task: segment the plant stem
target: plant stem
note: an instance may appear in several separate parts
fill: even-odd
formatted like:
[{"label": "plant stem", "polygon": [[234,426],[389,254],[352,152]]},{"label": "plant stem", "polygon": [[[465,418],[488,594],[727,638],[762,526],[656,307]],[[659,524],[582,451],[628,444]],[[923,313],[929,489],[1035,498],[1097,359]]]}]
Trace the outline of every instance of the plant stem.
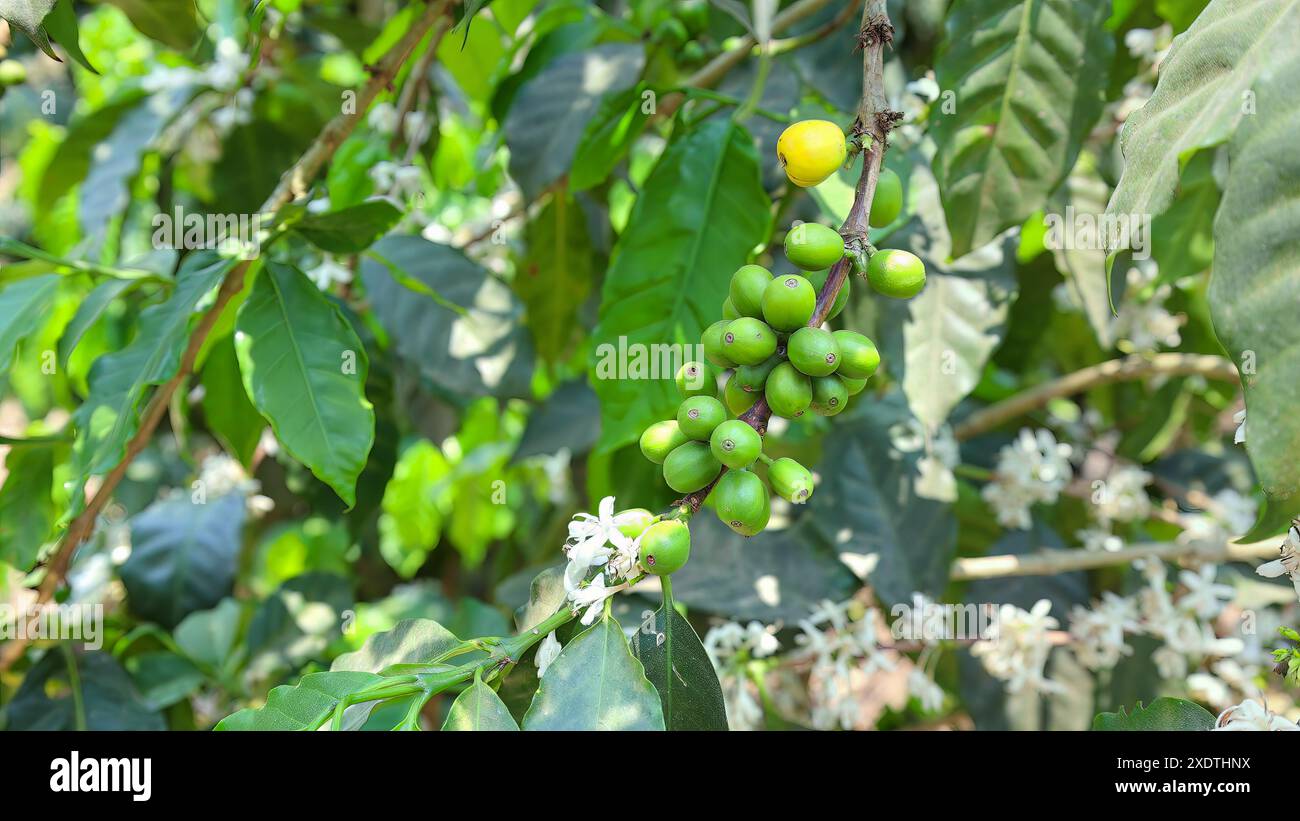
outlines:
[{"label": "plant stem", "polygon": [[1225,543],[1216,547],[1172,542],[1136,544],[1117,551],[1089,551],[1078,549],[1055,549],[1026,554],[1011,554],[958,559],[952,564],[951,581],[960,581],[1021,576],[1052,575],[1068,571],[1083,570],[1130,563],[1135,560],[1151,558],[1170,561],[1187,558],[1210,562],[1219,561],[1253,561],[1278,557],[1278,547],[1275,541],[1246,544]]}]

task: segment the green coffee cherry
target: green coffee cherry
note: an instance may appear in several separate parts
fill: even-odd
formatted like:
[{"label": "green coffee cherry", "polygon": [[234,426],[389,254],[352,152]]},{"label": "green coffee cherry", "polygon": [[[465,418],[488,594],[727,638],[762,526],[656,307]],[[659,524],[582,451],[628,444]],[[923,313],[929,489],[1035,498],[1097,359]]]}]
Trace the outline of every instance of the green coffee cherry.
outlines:
[{"label": "green coffee cherry", "polygon": [[800,416],[810,406],[812,398],[811,383],[808,376],[801,373],[789,362],[781,362],[769,376],[763,392],[772,411],[781,417],[792,418]]},{"label": "green coffee cherry", "polygon": [[706,396],[694,396],[683,401],[678,408],[677,421],[680,431],[695,441],[708,441],[714,429],[727,418],[726,408],[717,398]]},{"label": "green coffee cherry", "polygon": [[720,320],[707,327],[702,335],[702,342],[705,358],[711,363],[723,369],[735,367],[736,363],[730,360],[725,353],[723,338],[726,327],[730,324],[730,320]]},{"label": "green coffee cherry", "polygon": [[678,371],[676,375],[676,382],[679,393],[685,398],[689,398],[693,396],[711,396],[716,397],[718,392],[715,372],[711,366],[706,363],[696,362],[686,362]]},{"label": "green coffee cherry", "polygon": [[811,408],[820,415],[827,416],[833,416],[843,411],[846,406],[849,394],[846,386],[837,374],[826,375],[812,378],[812,389],[813,393]]},{"label": "green coffee cherry", "polygon": [[[847,305],[851,294],[852,276],[846,276],[832,306],[827,318],[832,319],[839,315]],[[810,272],[807,277],[819,295],[827,280],[830,272],[829,270]]]},{"label": "green coffee cherry", "polygon": [[5,59],[0,61],[0,88],[22,84],[26,81],[27,77],[26,69],[23,63],[14,59]]},{"label": "green coffee cherry", "polygon": [[771,371],[783,360],[780,353],[778,344],[778,353],[758,365],[749,365],[741,366],[736,369],[736,377],[739,381],[740,388],[747,392],[754,393],[761,392]]},{"label": "green coffee cherry", "polygon": [[657,520],[658,516],[643,508],[633,508],[618,513],[615,517],[615,523],[620,532],[627,537],[634,539],[641,535],[649,526]]},{"label": "green coffee cherry", "polygon": [[773,329],[761,320],[746,316],[733,321],[726,326],[723,336],[723,350],[725,356],[739,365],[755,365],[765,361],[774,354],[777,346],[777,338]]},{"label": "green coffee cherry", "polygon": [[665,481],[673,490],[682,493],[691,493],[701,489],[714,480],[722,469],[721,463],[713,456],[706,442],[692,441],[681,445],[670,453],[663,463]]},{"label": "green coffee cherry", "polygon": [[808,271],[814,271],[827,269],[844,256],[844,241],[840,234],[833,229],[816,223],[802,223],[793,227],[787,232],[784,242],[786,254],[790,262],[799,268]]},{"label": "green coffee cherry", "polygon": [[821,328],[803,327],[791,335],[787,342],[787,355],[791,363],[801,372],[810,376],[825,376],[835,372],[840,364],[840,355],[838,345],[832,333]]},{"label": "green coffee cherry", "polygon": [[746,412],[757,402],[758,394],[745,391],[738,377],[739,370],[731,373],[724,386],[723,399],[729,411],[735,416],[739,416]]},{"label": "green coffee cherry", "polygon": [[840,351],[840,365],[837,373],[841,376],[854,379],[866,379],[872,376],[880,364],[880,356],[875,344],[867,337],[851,330],[840,330],[832,333]]},{"label": "green coffee cherry", "polygon": [[[841,373],[837,373],[847,390],[849,397],[854,396],[861,392],[866,386],[868,379],[864,378],[858,379],[845,376]],[[843,368],[843,364],[841,364],[841,371]]]},{"label": "green coffee cherry", "polygon": [[661,576],[670,574],[680,569],[688,561],[690,552],[690,537],[687,525],[676,519],[658,522],[650,526],[643,534],[639,548],[640,564],[648,573]]},{"label": "green coffee cherry", "polygon": [[762,300],[765,288],[772,280],[772,274],[760,265],[743,265],[732,276],[729,287],[729,299],[734,309],[742,316],[762,318]]},{"label": "green coffee cherry", "polygon": [[639,442],[642,453],[647,459],[656,464],[662,464],[670,453],[678,447],[691,440],[688,436],[681,431],[676,420],[667,420],[650,425],[642,434]]},{"label": "green coffee cherry", "polygon": [[887,168],[880,171],[870,210],[869,223],[871,227],[879,228],[884,227],[894,222],[901,212],[903,204],[903,194],[902,183],[897,173]]},{"label": "green coffee cherry", "polygon": [[763,316],[768,325],[780,332],[788,333],[806,325],[811,317],[816,305],[816,292],[811,283],[804,277],[791,274],[773,279],[764,292],[762,304]]},{"label": "green coffee cherry", "polygon": [[769,466],[768,477],[774,491],[783,498],[795,504],[802,504],[808,500],[814,490],[812,473],[795,460],[783,457],[772,462]]},{"label": "green coffee cherry", "polygon": [[714,456],[726,467],[736,469],[749,467],[756,460],[762,449],[762,438],[751,426],[741,420],[729,420],[717,426],[710,437],[710,449]]},{"label": "green coffee cherry", "polygon": [[870,258],[867,271],[868,279],[875,290],[884,295],[895,298],[909,298],[920,292],[925,284],[925,270],[923,262],[915,255],[907,251],[895,249],[880,250]]},{"label": "green coffee cherry", "polygon": [[770,516],[770,504],[769,491],[761,479],[753,473],[745,470],[730,470],[720,479],[712,494],[717,516],[732,530],[745,536],[754,536],[767,526]]},{"label": "green coffee cherry", "polygon": [[730,298],[728,298],[723,302],[722,309],[722,315],[724,320],[731,320],[739,318],[740,314],[735,308]]}]

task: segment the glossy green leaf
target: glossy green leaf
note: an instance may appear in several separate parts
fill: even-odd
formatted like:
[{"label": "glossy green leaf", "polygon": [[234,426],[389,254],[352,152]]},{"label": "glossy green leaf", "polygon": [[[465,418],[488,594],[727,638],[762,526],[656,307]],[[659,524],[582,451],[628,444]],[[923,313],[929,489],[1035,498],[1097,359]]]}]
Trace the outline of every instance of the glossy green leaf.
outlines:
[{"label": "glossy green leaf", "polygon": [[337,306],[329,301],[299,269],[268,261],[238,316],[236,342],[246,389],[255,406],[268,421],[287,452],[306,465],[351,507],[355,500],[355,485],[373,443],[375,426],[374,410],[364,394],[368,360],[363,345]]},{"label": "glossy green leaf", "polygon": [[218,284],[235,262],[208,252],[201,252],[189,256],[177,275],[177,284],[167,301],[142,311],[135,339],[120,351],[100,357],[92,367],[89,377],[90,394],[73,415],[78,434],[74,455],[75,470],[82,477],[107,472],[123,458],[127,442],[138,430],[140,409],[150,388],[163,383],[175,375],[189,337],[189,330],[200,300]]},{"label": "glossy green leaf", "polygon": [[564,566],[555,566],[544,569],[530,581],[528,601],[518,607],[515,612],[515,621],[516,629],[521,632],[531,629],[557,612],[567,602],[567,592],[564,586]]},{"label": "glossy green leaf", "polygon": [[661,608],[655,613],[653,624],[645,623],[638,628],[632,650],[644,666],[646,676],[658,692],[667,730],[707,730],[724,731],[728,729],[726,711],[720,684],[711,660],[692,626],[674,609]]},{"label": "glossy green leaf", "polygon": [[1184,166],[1195,152],[1226,142],[1254,109],[1251,90],[1260,74],[1274,64],[1278,55],[1290,54],[1300,35],[1300,0],[1213,0],[1187,31],[1177,37],[1161,65],[1158,87],[1144,106],[1129,116],[1119,137],[1125,167],[1107,210],[1111,214],[1157,215],[1169,207],[1174,198]]},{"label": "glossy green leaf", "polygon": [[[53,491],[56,448],[52,446],[10,448],[4,459],[5,478],[0,486],[0,561],[25,572],[33,567],[43,544],[51,537],[59,512],[53,497]],[[66,447],[56,449],[66,454]]]},{"label": "glossy green leaf", "polygon": [[664,717],[658,694],[646,676],[642,665],[632,654],[618,622],[611,617],[601,619],[572,639],[548,669],[523,721],[524,730],[665,730]]},{"label": "glossy green leaf", "polygon": [[1145,707],[1140,702],[1130,711],[1104,712],[1096,715],[1091,729],[1103,731],[1201,731],[1213,729],[1216,716],[1196,703],[1182,699],[1161,696]]},{"label": "glossy green leaf", "polygon": [[128,593],[131,609],[141,616],[169,628],[175,626],[188,614],[215,606],[232,592],[245,516],[242,494],[233,493],[196,505],[185,495],[157,502],[131,520],[132,551],[119,571]]},{"label": "glossy green leaf", "polygon": [[7,372],[19,342],[40,330],[48,318],[50,310],[57,296],[62,277],[57,274],[45,274],[14,282],[0,290],[0,372]]},{"label": "glossy green leaf", "polygon": [[111,279],[100,283],[87,295],[60,337],[58,353],[60,363],[65,365],[83,336],[104,314],[116,299],[124,295],[135,283],[129,280]]},{"label": "glossy green leaf", "polygon": [[609,43],[558,58],[522,87],[515,98],[503,125],[506,143],[510,150],[510,172],[528,200],[535,200],[545,188],[569,172],[577,148],[604,95],[628,88],[636,82],[644,66],[644,47],[640,44]]},{"label": "glossy green leaf", "polygon": [[446,731],[518,731],[519,727],[505,704],[493,689],[477,679],[463,691],[452,704],[442,728]]},{"label": "glossy green leaf", "polygon": [[1294,309],[1300,297],[1300,249],[1295,242],[1300,229],[1300,163],[1292,137],[1300,124],[1300,109],[1294,94],[1300,79],[1300,58],[1292,47],[1285,60],[1278,60],[1263,72],[1256,86],[1258,113],[1244,120],[1229,146],[1230,171],[1214,226],[1215,249],[1209,299],[1215,333],[1242,373],[1247,409],[1246,447],[1269,502],[1272,530],[1283,531],[1289,518],[1300,514],[1300,462],[1295,457],[1300,444],[1300,379],[1300,330],[1294,320]]},{"label": "glossy green leaf", "polygon": [[[673,416],[680,399],[673,379],[676,367],[650,370],[650,345],[698,345],[702,329],[718,319],[731,273],[746,262],[752,249],[767,239],[770,228],[769,200],[760,183],[759,161],[748,133],[726,119],[709,120],[670,145],[649,176],[634,207],[627,231],[622,235],[604,282],[599,322],[592,335],[594,355],[589,375],[602,404],[602,450],[634,442],[648,424]],[[644,346],[640,359],[645,373],[636,370],[632,345]],[[686,359],[694,356],[695,347],[678,349]]]},{"label": "glossy green leaf", "polygon": [[643,83],[619,93],[607,96],[587,125],[574,153],[568,188],[573,192],[587,190],[608,179],[615,168],[627,155],[636,139],[640,136],[653,113],[653,106],[646,101],[648,92]]},{"label": "glossy green leaf", "polygon": [[294,225],[294,230],[318,247],[333,254],[354,254],[365,250],[395,226],[403,217],[402,211],[387,200],[370,200],[358,204],[321,214],[308,215]]},{"label": "glossy green leaf", "polygon": [[393,629],[368,637],[360,649],[337,656],[330,668],[334,671],[357,671],[378,672],[391,665],[428,663],[438,656],[460,644],[460,639],[436,621],[428,619],[408,619],[399,622]]},{"label": "glossy green leaf", "polygon": [[211,348],[199,378],[204,390],[201,405],[205,421],[210,431],[217,436],[236,459],[247,468],[251,465],[253,456],[266,423],[252,404],[243,383],[233,334],[227,334]]},{"label": "glossy green leaf", "polygon": [[272,689],[263,707],[240,710],[217,724],[215,730],[258,730],[271,731],[314,730],[331,716],[341,700],[347,696],[383,681],[380,676],[362,672],[332,672],[307,674],[295,686],[284,685]]},{"label": "glossy green leaf", "polygon": [[1040,209],[1074,164],[1083,139],[1099,118],[1115,43],[1104,25],[1109,13],[1109,0],[954,0],[934,65],[939,87],[955,92],[950,111],[941,97],[932,111],[934,137],[940,147],[934,163],[953,240],[953,256],[962,256]]},{"label": "glossy green leaf", "polygon": [[99,74],[98,70],[91,64],[83,52],[80,45],[78,21],[73,0],[57,0],[44,21],[44,27],[53,40],[57,43],[79,64],[94,74]]},{"label": "glossy green leaf", "polygon": [[556,194],[525,228],[526,255],[520,260],[512,287],[524,305],[526,321],[530,329],[539,354],[549,362],[560,362],[580,333],[579,313],[596,277],[597,261],[588,234],[585,214],[573,198]]}]

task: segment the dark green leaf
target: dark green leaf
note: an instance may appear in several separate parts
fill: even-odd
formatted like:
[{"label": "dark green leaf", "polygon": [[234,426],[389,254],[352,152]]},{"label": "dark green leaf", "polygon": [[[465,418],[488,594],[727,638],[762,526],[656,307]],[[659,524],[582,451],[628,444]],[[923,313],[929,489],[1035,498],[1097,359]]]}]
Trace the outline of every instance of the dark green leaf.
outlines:
[{"label": "dark green leaf", "polygon": [[79,41],[78,21],[72,0],[58,0],[44,20],[45,29],[57,44],[63,47],[70,57],[85,68],[95,74],[100,74],[91,64],[81,49]]},{"label": "dark green leaf", "polygon": [[47,652],[27,673],[6,709],[9,730],[92,730],[96,731],[139,730],[161,731],[166,728],[162,718],[143,701],[129,676],[108,652],[80,653],[67,649]]},{"label": "dark green leaf", "polygon": [[567,188],[573,192],[583,191],[599,184],[609,178],[614,169],[627,155],[636,139],[640,136],[653,112],[653,107],[648,105],[643,96],[647,91],[643,83],[619,93],[606,96],[585,129],[575,151]]},{"label": "dark green leaf", "polygon": [[201,33],[194,0],[107,0],[124,11],[136,28],[146,35],[174,49],[182,51],[188,50],[197,40]]},{"label": "dark green leaf", "polygon": [[596,277],[596,258],[588,236],[585,216],[573,198],[557,194],[525,228],[526,255],[520,260],[512,287],[525,306],[525,317],[540,355],[549,362],[560,362],[569,351],[572,342],[579,334],[578,314]]},{"label": "dark green leaf", "polygon": [[403,217],[402,211],[390,202],[382,200],[371,200],[318,215],[309,215],[294,225],[294,229],[319,248],[334,254],[354,254],[365,250],[395,226]]},{"label": "dark green leaf", "polygon": [[[0,561],[25,572],[31,569],[36,562],[41,547],[50,537],[59,512],[53,498],[55,448],[51,446],[33,446],[10,449],[4,459],[4,470],[7,475],[0,487]],[[66,454],[66,448],[59,448],[61,452]]]},{"label": "dark green leaf", "polygon": [[644,666],[646,676],[659,693],[667,730],[728,730],[728,724],[722,692],[713,664],[693,628],[675,609],[661,607],[654,616],[653,624],[644,624],[638,629],[633,646],[634,653]]},{"label": "dark green leaf", "polygon": [[252,466],[252,458],[266,423],[250,401],[241,376],[233,334],[228,334],[210,348],[201,376],[204,392],[201,404],[207,426],[225,445],[231,454],[246,467]]}]

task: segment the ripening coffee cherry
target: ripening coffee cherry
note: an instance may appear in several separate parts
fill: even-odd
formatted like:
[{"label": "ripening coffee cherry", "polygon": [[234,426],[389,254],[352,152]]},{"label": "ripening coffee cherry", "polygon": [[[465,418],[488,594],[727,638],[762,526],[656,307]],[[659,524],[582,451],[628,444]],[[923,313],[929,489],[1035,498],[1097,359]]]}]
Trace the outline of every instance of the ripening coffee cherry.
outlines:
[{"label": "ripening coffee cherry", "polygon": [[764,290],[772,279],[772,274],[762,266],[750,264],[737,269],[730,281],[728,298],[737,314],[761,319],[762,313],[761,307]]},{"label": "ripening coffee cherry", "polygon": [[[839,315],[846,306],[851,294],[852,276],[848,274],[844,280],[828,315],[827,319],[832,319]],[[830,274],[829,270],[808,272],[808,279],[819,295],[825,284]]]},{"label": "ripening coffee cherry", "polygon": [[751,408],[757,401],[759,394],[745,391],[738,377],[738,369],[730,374],[724,386],[723,395],[724,402],[731,413],[736,416],[740,416]]},{"label": "ripening coffee cherry", "polygon": [[808,280],[802,276],[790,274],[773,279],[765,289],[762,301],[763,317],[767,324],[777,331],[784,333],[788,333],[806,325],[811,317],[816,305],[816,291]]},{"label": "ripening coffee cherry", "polygon": [[642,434],[639,442],[642,453],[647,459],[656,464],[662,464],[670,453],[678,447],[691,440],[688,436],[681,431],[676,420],[667,420],[650,425]]},{"label": "ripening coffee cherry", "polygon": [[791,363],[801,372],[810,376],[825,376],[835,372],[840,365],[839,347],[832,333],[821,328],[803,327],[792,334],[787,341],[787,355]]},{"label": "ripening coffee cherry", "polygon": [[881,228],[893,223],[902,211],[903,203],[903,191],[901,178],[893,171],[884,167],[879,175],[870,210],[869,223],[871,227]]},{"label": "ripening coffee cherry", "polygon": [[903,299],[912,297],[921,291],[925,284],[925,270],[923,262],[915,255],[907,251],[895,249],[880,250],[870,258],[867,271],[868,279],[875,290],[886,296]]},{"label": "ripening coffee cherry", "polygon": [[676,375],[676,382],[679,393],[685,398],[702,395],[716,397],[718,392],[715,372],[711,366],[706,363],[696,362],[686,362],[678,371]]},{"label": "ripening coffee cherry", "polygon": [[787,257],[792,264],[805,271],[814,271],[827,269],[844,256],[844,241],[840,234],[833,229],[816,223],[802,223],[791,228],[785,236],[784,244]]},{"label": "ripening coffee cherry", "polygon": [[640,564],[648,573],[661,576],[670,574],[680,569],[688,561],[690,552],[690,538],[688,526],[679,520],[672,519],[658,522],[650,526],[643,534],[639,548],[639,556]]},{"label": "ripening coffee cherry", "polygon": [[726,357],[739,365],[756,365],[770,358],[775,352],[777,345],[777,338],[774,330],[761,320],[746,316],[735,320],[728,324],[723,333],[723,352]]},{"label": "ripening coffee cherry", "polygon": [[649,526],[657,520],[658,516],[643,508],[635,508],[620,512],[615,517],[616,526],[622,534],[630,538],[634,539],[641,535]]},{"label": "ripening coffee cherry", "polygon": [[866,379],[872,376],[880,364],[880,355],[874,343],[867,337],[851,330],[840,330],[833,333],[840,352],[840,366],[837,372],[840,376],[855,379]]},{"label": "ripening coffee cherry", "polygon": [[754,463],[762,449],[762,438],[751,426],[741,420],[730,420],[722,423],[715,428],[710,438],[710,447],[713,454],[724,466],[734,469],[746,468]]},{"label": "ripening coffee cherry", "polygon": [[770,500],[768,488],[758,476],[748,470],[729,470],[719,481],[712,493],[716,515],[732,530],[745,536],[752,536],[762,531],[768,524],[770,517]]},{"label": "ripening coffee cherry", "polygon": [[[854,396],[861,392],[865,387],[868,381],[866,378],[853,378],[845,376],[841,373],[835,374],[840,377],[846,388],[849,396]],[[843,369],[843,363],[840,368]]]},{"label": "ripening coffee cherry", "polygon": [[810,407],[819,415],[832,416],[842,412],[846,406],[849,394],[846,386],[839,376],[835,374],[820,376],[812,378],[812,387],[813,395]]},{"label": "ripening coffee cherry", "polygon": [[711,363],[721,368],[734,368],[737,364],[730,360],[725,353],[723,337],[725,332],[725,328],[730,324],[730,320],[721,320],[714,323],[704,330],[702,337],[702,342],[705,358]]},{"label": "ripening coffee cherry", "polygon": [[757,365],[749,365],[741,366],[736,369],[736,377],[739,381],[739,387],[743,390],[750,393],[761,393],[771,371],[783,360],[779,353]]},{"label": "ripening coffee cherry", "polygon": [[696,441],[708,441],[714,429],[727,418],[727,412],[721,401],[711,396],[694,396],[683,401],[678,408],[677,423],[682,433]]},{"label": "ripening coffee cherry", "polygon": [[691,441],[680,446],[671,452],[663,463],[665,481],[675,492],[690,493],[709,485],[722,469],[722,465],[711,453],[709,445],[705,442]]},{"label": "ripening coffee cherry", "polygon": [[722,307],[722,316],[724,320],[732,320],[739,318],[740,314],[735,308],[730,298],[724,300]]},{"label": "ripening coffee cherry", "polygon": [[772,462],[769,466],[768,477],[774,491],[783,498],[795,504],[804,504],[813,492],[813,476],[807,469],[795,460],[783,457]]},{"label": "ripening coffee cherry", "polygon": [[789,362],[782,362],[770,373],[764,390],[764,394],[769,406],[776,415],[788,418],[797,418],[810,406],[812,399],[811,383],[808,376],[801,373]]},{"label": "ripening coffee cherry", "polygon": [[847,154],[847,148],[844,133],[836,124],[823,120],[805,120],[787,127],[778,139],[777,153],[783,169],[791,182],[800,187],[816,186],[835,173],[844,162]]}]

